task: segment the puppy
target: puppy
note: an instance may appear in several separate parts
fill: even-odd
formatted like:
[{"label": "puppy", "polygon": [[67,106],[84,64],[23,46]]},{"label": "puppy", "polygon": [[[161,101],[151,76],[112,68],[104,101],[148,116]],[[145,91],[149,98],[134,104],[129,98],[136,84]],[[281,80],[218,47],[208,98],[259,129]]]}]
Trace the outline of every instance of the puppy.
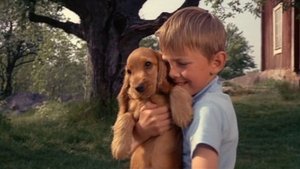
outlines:
[{"label": "puppy", "polygon": [[[113,139],[111,147],[113,157],[117,159],[125,159],[131,156],[130,167],[132,169],[182,169],[182,133],[180,127],[183,128],[187,126],[192,119],[192,99],[189,93],[181,87],[172,85],[167,79],[167,66],[163,61],[160,53],[154,51],[148,48],[138,48],[129,55],[127,61],[123,85],[117,98],[119,106],[119,110],[116,121],[113,127]],[[133,137],[133,128],[138,120],[141,107],[148,101],[152,102],[158,105],[169,105],[171,112],[172,119],[175,125],[168,131],[163,134],[156,137],[152,137],[140,145],[131,153],[131,145]]]}]

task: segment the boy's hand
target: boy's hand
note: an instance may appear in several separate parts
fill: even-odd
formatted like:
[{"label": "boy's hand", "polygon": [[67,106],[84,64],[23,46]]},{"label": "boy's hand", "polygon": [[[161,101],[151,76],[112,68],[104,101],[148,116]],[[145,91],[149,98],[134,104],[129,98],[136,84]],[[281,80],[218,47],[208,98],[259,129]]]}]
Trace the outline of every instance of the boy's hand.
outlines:
[{"label": "boy's hand", "polygon": [[140,113],[140,115],[139,120],[136,125],[135,128],[136,136],[139,137],[139,140],[144,141],[153,136],[156,136],[161,134],[170,129],[171,125],[171,121],[170,114],[168,110],[167,106],[157,106],[157,105],[150,102],[148,102],[141,108]]}]

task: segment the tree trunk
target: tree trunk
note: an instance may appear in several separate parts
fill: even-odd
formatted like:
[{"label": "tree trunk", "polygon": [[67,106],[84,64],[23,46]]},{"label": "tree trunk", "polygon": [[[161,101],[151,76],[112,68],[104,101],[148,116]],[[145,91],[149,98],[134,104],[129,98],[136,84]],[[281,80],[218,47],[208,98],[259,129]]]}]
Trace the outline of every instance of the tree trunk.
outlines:
[{"label": "tree trunk", "polygon": [[[91,67],[92,81],[91,79],[92,87],[91,96],[101,100],[106,101],[116,96],[119,91],[121,85],[123,80],[123,70],[127,57],[132,50],[138,47],[140,40],[144,37],[153,33],[155,29],[151,28],[151,31],[137,31],[139,30],[132,31],[128,31],[124,34],[125,29],[129,28],[125,26],[129,24],[123,15],[120,14],[120,11],[98,10],[99,9],[104,9],[103,4],[99,3],[99,8],[96,9],[94,5],[89,7],[89,13],[90,17],[86,17],[80,21],[83,23],[89,23],[83,27],[85,33],[88,46],[89,55],[92,68]],[[103,16],[101,17],[93,17],[95,16]]]},{"label": "tree trunk", "polygon": [[[123,57],[118,48],[119,44],[120,33],[115,30],[114,22],[109,16],[111,11],[107,10],[98,10],[104,8],[102,3],[97,3],[99,8],[95,8],[95,4],[91,6],[88,6],[90,16],[85,18],[81,20],[86,37],[89,54],[90,67],[91,73],[91,86],[92,88],[90,97],[102,100],[104,102],[108,101],[111,98],[116,95],[116,91],[119,86],[114,82],[118,81],[119,76],[122,67],[120,63]],[[93,17],[95,16],[103,16],[101,17]],[[86,25],[83,23],[87,23]]]},{"label": "tree trunk", "polygon": [[90,28],[90,36],[87,37],[88,41],[88,48],[90,60],[92,68],[92,91],[91,96],[97,98],[101,100],[105,100],[116,96],[122,83],[124,65],[126,61],[127,57],[132,50],[138,47],[139,42],[140,38],[134,38],[126,37],[126,43],[120,43],[119,39],[122,39],[120,34],[116,31],[114,26],[111,26],[109,32],[103,32],[99,31],[99,26],[94,25],[95,28]]},{"label": "tree trunk", "polygon": [[6,68],[6,81],[4,89],[2,96],[4,98],[5,98],[11,95],[13,91],[12,84],[12,77],[13,71],[15,64],[15,62],[12,63],[8,62],[8,64]]}]

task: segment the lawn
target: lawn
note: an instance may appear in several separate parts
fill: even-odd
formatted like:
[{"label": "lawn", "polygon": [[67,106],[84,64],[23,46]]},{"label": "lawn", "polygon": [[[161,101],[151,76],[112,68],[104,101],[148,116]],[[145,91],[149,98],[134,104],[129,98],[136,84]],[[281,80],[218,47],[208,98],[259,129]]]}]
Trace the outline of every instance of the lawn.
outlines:
[{"label": "lawn", "polygon": [[289,101],[285,101],[274,95],[266,93],[256,95],[246,96],[235,100],[235,104],[239,126],[240,135],[237,158],[237,164],[236,168],[243,169],[295,169],[299,168],[300,164],[300,100]]},{"label": "lawn", "polygon": [[2,120],[0,132],[0,169],[99,169],[122,168],[127,162],[114,161],[111,157],[110,153],[111,127],[115,113],[115,109],[111,108],[103,108],[96,104],[92,103],[75,103],[63,104],[55,102],[50,102],[36,110],[22,115],[9,117],[9,122]]},{"label": "lawn", "polygon": [[[116,105],[112,104],[104,107],[94,103],[71,103],[63,104],[55,102],[50,102],[37,109],[22,115],[14,116],[9,116],[7,119],[0,115],[0,169],[120,169],[124,168],[128,165],[128,161],[116,161],[112,159],[110,153],[111,129],[116,113]],[[300,97],[287,98],[277,90],[278,88],[269,87],[268,89],[264,88],[254,89],[253,92],[247,92],[232,97],[236,109],[239,126],[240,136],[237,158],[236,169],[298,169],[300,164]],[[283,90],[285,95],[290,91]]]}]

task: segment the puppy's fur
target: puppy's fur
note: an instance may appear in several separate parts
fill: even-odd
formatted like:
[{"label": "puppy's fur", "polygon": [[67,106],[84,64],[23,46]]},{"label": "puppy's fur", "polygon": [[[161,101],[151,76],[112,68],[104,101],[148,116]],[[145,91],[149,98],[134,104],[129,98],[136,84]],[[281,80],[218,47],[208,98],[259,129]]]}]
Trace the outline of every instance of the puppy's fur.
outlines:
[{"label": "puppy's fur", "polygon": [[[190,94],[180,86],[172,86],[167,79],[167,69],[166,65],[162,60],[161,55],[153,50],[146,48],[138,48],[131,53],[128,58],[125,71],[126,71],[122,88],[118,96],[119,112],[113,128],[114,135],[111,147],[113,157],[117,159],[124,159],[131,156],[130,169],[178,169],[182,168],[181,156],[182,150],[182,137],[180,128],[186,127],[190,122],[192,118],[192,109],[191,105],[192,100]],[[131,154],[130,150],[133,137],[133,129],[139,118],[140,109],[148,100],[158,105],[170,105],[172,119],[176,125],[170,130],[159,136],[150,138],[135,149]]]}]

